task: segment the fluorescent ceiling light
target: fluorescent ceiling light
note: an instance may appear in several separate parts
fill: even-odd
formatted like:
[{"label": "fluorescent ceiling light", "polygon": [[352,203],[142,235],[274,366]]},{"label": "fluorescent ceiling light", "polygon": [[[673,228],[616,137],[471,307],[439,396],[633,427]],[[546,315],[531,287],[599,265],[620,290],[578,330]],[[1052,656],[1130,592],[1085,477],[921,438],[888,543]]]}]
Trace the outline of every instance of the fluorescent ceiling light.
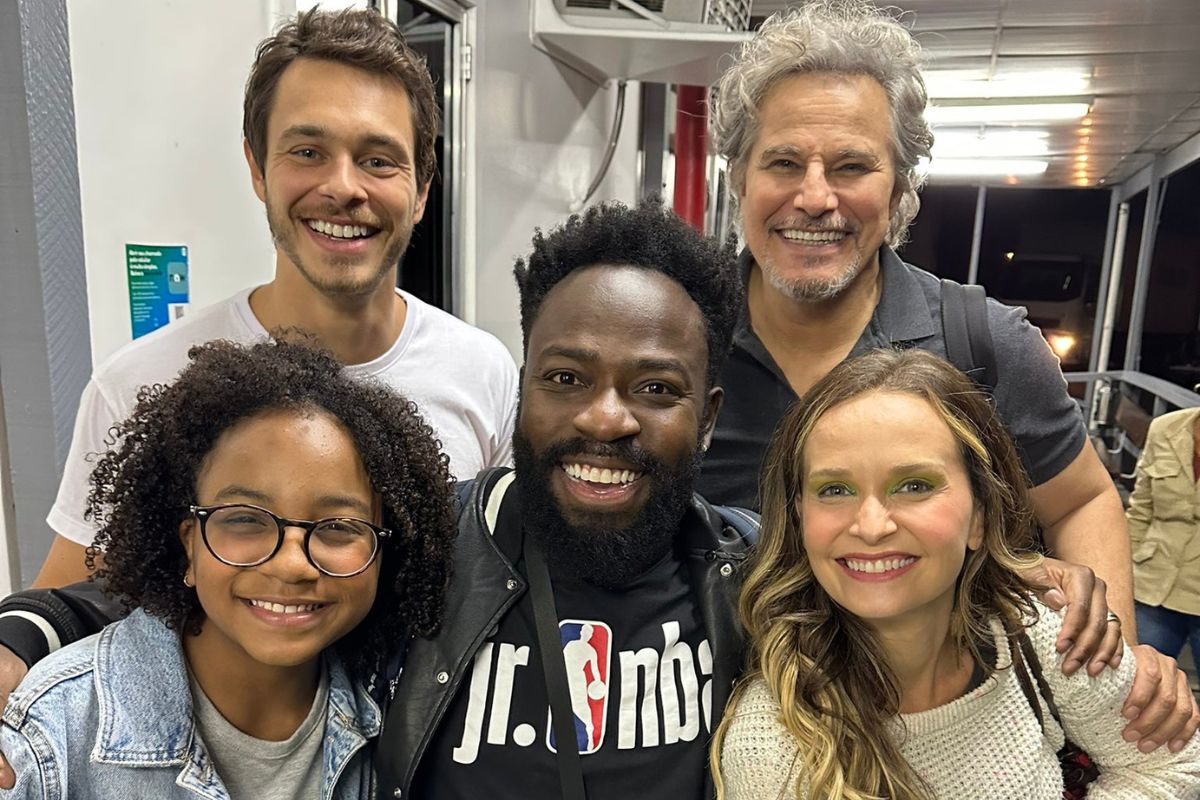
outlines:
[{"label": "fluorescent ceiling light", "polygon": [[1087,115],[1091,105],[1086,102],[1063,102],[1059,103],[998,104],[930,106],[926,111],[926,119],[932,125],[964,124],[977,123],[981,124],[996,123],[1037,122],[1079,119]]},{"label": "fluorescent ceiling light", "polygon": [[988,78],[986,70],[935,70],[925,72],[924,77],[928,95],[932,98],[1005,98],[1065,96],[1086,94],[1091,91],[1090,76],[1082,72],[1067,70],[1051,70],[1009,74]]},{"label": "fluorescent ceiling light", "polygon": [[927,173],[932,176],[953,177],[1022,176],[1032,176],[1044,174],[1049,166],[1046,160],[1026,159],[1009,159],[963,158],[961,159],[935,159],[928,164]]},{"label": "fluorescent ceiling light", "polygon": [[954,130],[934,129],[933,156],[935,160],[941,158],[1001,158],[1019,156],[1041,156],[1049,153],[1048,132],[1039,130],[990,130],[981,134],[974,130]]}]

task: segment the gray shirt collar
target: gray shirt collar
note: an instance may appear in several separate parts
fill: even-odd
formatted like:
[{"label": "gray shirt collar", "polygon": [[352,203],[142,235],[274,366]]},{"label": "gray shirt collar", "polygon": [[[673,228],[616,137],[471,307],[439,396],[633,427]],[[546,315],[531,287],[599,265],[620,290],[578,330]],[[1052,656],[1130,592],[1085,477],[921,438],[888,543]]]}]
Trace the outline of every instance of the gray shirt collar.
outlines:
[{"label": "gray shirt collar", "polygon": [[[937,334],[938,328],[921,282],[889,246],[883,245],[879,250],[882,281],[879,301],[869,322],[852,351],[851,355],[857,355],[870,349],[919,340]],[[766,363],[774,364],[751,328],[747,301],[743,308],[734,337],[740,344]],[[746,247],[738,260],[744,286],[748,289],[750,273],[755,261]]]}]

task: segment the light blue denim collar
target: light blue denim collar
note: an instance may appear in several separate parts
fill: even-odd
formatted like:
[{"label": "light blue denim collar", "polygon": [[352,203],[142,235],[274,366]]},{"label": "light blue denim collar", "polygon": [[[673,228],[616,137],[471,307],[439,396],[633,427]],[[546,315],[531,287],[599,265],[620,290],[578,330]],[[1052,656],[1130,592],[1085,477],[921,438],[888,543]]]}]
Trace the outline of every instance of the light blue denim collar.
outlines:
[{"label": "light blue denim collar", "polygon": [[[204,748],[198,747],[185,662],[179,634],[139,609],[121,622],[105,629],[97,640],[94,678],[101,722],[92,756],[95,761],[133,766],[163,766],[193,761],[196,781],[205,785],[216,779]],[[363,689],[357,692],[339,659],[331,653],[325,654],[330,676],[330,729],[327,736],[367,739],[378,735],[381,727],[381,711]],[[181,786],[193,769],[180,776]]]}]

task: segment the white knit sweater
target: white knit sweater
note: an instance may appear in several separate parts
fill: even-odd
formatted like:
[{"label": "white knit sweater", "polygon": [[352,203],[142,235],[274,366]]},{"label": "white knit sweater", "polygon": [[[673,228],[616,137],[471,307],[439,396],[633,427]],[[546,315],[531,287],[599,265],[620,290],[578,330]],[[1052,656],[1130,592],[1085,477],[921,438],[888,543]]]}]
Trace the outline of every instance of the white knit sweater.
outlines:
[{"label": "white knit sweater", "polygon": [[[941,800],[1062,800],[1062,779],[1056,753],[1063,743],[1063,731],[1044,710],[1048,734],[1044,735],[1012,669],[1007,642],[999,623],[994,623],[999,670],[973,691],[940,707],[891,719],[885,732],[896,740],[905,759]],[[1162,747],[1150,754],[1143,754],[1119,736],[1126,723],[1119,712],[1133,681],[1135,662],[1128,647],[1119,668],[1091,678],[1082,670],[1065,677],[1055,643],[1063,617],[1041,606],[1041,616],[1028,632],[1068,734],[1098,764],[1102,776],[1089,787],[1088,800],[1200,799],[1200,741],[1194,739],[1177,755]],[[779,720],[779,705],[760,678],[751,684],[732,712],[733,717],[720,756],[727,800],[774,800],[778,798],[807,798],[806,791],[797,796],[797,784],[803,780],[796,742]]]}]

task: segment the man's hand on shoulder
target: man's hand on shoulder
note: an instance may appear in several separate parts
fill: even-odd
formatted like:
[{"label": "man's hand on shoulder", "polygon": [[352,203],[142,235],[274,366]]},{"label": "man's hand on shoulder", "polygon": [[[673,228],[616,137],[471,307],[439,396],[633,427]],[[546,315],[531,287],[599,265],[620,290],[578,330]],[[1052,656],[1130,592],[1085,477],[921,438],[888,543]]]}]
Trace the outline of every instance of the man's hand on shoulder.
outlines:
[{"label": "man's hand on shoulder", "polygon": [[1149,753],[1166,743],[1172,753],[1180,751],[1200,726],[1200,713],[1189,685],[1186,673],[1179,669],[1176,660],[1159,652],[1149,645],[1132,646],[1136,664],[1134,683],[1122,709],[1122,715],[1130,721],[1121,734],[1126,741],[1135,742],[1142,753]]},{"label": "man's hand on shoulder", "polygon": [[1088,674],[1098,675],[1106,666],[1116,668],[1120,663],[1123,652],[1120,626],[1109,619],[1105,584],[1090,568],[1046,557],[1039,568],[1028,572],[1025,576],[1030,582],[1047,588],[1040,598],[1046,605],[1057,610],[1065,608],[1065,615],[1056,646],[1057,651],[1063,654],[1063,674],[1071,675],[1087,662]]},{"label": "man's hand on shoulder", "polygon": [[[1072,674],[1086,663],[1088,675],[1096,676],[1105,668],[1116,668],[1122,662],[1123,646],[1120,620],[1109,615],[1104,583],[1088,568],[1046,557],[1042,569],[1026,576],[1031,581],[1048,587],[1042,598],[1049,607],[1067,608],[1056,649],[1064,654],[1063,673]],[[1141,752],[1150,752],[1167,743],[1172,753],[1181,750],[1200,726],[1200,714],[1184,673],[1173,659],[1146,645],[1132,646],[1136,662],[1134,684],[1121,712],[1129,722],[1122,734],[1127,741],[1136,742]]]},{"label": "man's hand on shoulder", "polygon": [[[0,710],[6,706],[9,696],[28,672],[28,668],[24,662],[7,647],[0,645]],[[15,783],[15,773],[4,756],[0,753],[0,789],[12,789]]]}]

